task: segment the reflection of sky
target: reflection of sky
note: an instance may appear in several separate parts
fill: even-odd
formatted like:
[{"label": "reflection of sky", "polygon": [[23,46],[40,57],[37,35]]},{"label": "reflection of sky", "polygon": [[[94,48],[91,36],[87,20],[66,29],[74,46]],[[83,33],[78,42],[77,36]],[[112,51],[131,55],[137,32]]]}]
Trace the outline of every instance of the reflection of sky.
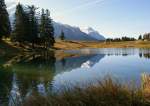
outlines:
[{"label": "reflection of sky", "polygon": [[17,77],[15,73],[13,76],[12,87],[9,97],[9,106],[13,106],[20,105],[22,101],[21,95],[19,91],[19,88],[17,82]]},{"label": "reflection of sky", "polygon": [[[149,66],[150,60],[143,57],[144,58],[140,58],[138,52],[140,52],[136,49],[135,48],[135,52],[131,53],[132,55],[123,56],[121,55],[112,55],[106,56],[100,60],[90,67],[91,66],[88,66],[84,68],[83,67],[71,70],[68,72],[66,72],[58,74],[54,77],[53,84],[54,89],[58,89],[63,86],[67,86],[70,82],[71,85],[75,85],[77,84],[82,86],[83,85],[102,78],[106,76],[107,75],[111,75],[115,78],[120,80],[118,81],[128,82],[135,81],[136,83],[140,83],[140,81],[141,73],[145,72],[150,73],[150,64]],[[88,65],[86,64],[92,60],[93,59],[90,59],[81,65],[85,64]],[[126,53],[128,52],[127,50]],[[101,55],[100,53],[99,55]],[[144,52],[145,54],[145,51]]]}]

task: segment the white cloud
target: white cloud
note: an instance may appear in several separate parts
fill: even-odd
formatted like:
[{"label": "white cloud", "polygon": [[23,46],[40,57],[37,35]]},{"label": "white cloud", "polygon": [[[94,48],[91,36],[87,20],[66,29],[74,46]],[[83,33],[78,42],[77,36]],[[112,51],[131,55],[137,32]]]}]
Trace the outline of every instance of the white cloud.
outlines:
[{"label": "white cloud", "polygon": [[93,0],[91,1],[90,1],[75,7],[71,9],[69,9],[66,11],[60,13],[64,14],[68,13],[66,14],[71,13],[77,10],[88,7],[93,6],[93,5],[102,3],[107,0]]}]

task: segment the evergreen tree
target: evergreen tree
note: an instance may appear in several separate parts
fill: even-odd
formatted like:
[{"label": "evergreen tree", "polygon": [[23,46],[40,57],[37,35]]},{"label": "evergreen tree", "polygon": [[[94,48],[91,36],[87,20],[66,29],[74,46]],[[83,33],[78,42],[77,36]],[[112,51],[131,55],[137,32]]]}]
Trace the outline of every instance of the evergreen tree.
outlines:
[{"label": "evergreen tree", "polygon": [[51,19],[49,10],[46,10],[46,28],[45,26],[46,31],[46,35],[47,41],[46,40],[47,44],[47,47],[51,47],[54,46],[55,41],[54,36],[54,28],[52,23],[52,19]]},{"label": "evergreen tree", "polygon": [[146,40],[150,40],[150,33],[146,33],[143,35],[143,39]]},{"label": "evergreen tree", "polygon": [[61,31],[60,39],[63,40],[65,40],[65,35],[63,31]]},{"label": "evergreen tree", "polygon": [[43,8],[42,11],[41,17],[40,32],[40,38],[41,38],[45,48],[52,47],[53,46],[55,42],[54,35],[54,30],[52,22],[52,19],[50,18],[50,14],[49,10],[46,10],[46,12]]},{"label": "evergreen tree", "polygon": [[8,37],[9,34],[10,36],[11,31],[11,27],[9,17],[9,15],[6,8],[5,1],[4,0],[0,0],[0,39],[3,37]]},{"label": "evergreen tree", "polygon": [[142,40],[142,35],[140,35],[138,39],[138,40]]},{"label": "evergreen tree", "polygon": [[26,12],[24,10],[22,5],[20,4],[19,3],[16,7],[15,17],[14,24],[14,29],[13,33],[11,37],[13,41],[17,41],[21,43],[22,42],[26,41],[28,32],[28,26],[27,28],[28,24],[27,26],[28,20],[28,18]]},{"label": "evergreen tree", "polygon": [[34,44],[35,44],[38,38],[38,32],[39,34],[38,27],[38,21],[36,16],[36,12],[37,8],[33,5],[32,6],[28,6],[29,11],[28,12],[28,17],[29,21],[28,26],[28,31],[27,29],[29,36],[27,40],[28,42],[32,43],[32,47],[34,48]]},{"label": "evergreen tree", "polygon": [[46,35],[45,30],[46,18],[44,9],[42,9],[41,15],[40,28],[40,42],[43,46],[45,43],[45,33]]}]

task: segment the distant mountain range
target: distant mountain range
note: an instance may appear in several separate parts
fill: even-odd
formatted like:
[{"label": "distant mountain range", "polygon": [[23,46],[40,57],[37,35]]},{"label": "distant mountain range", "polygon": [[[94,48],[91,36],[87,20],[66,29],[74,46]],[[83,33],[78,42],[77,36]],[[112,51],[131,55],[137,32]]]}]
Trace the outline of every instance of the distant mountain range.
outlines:
[{"label": "distant mountain range", "polygon": [[99,34],[98,32],[91,28],[89,28],[82,30],[78,27],[75,27],[68,25],[54,22],[55,34],[55,38],[59,38],[61,34],[61,31],[63,31],[65,35],[66,40],[74,40],[89,41],[96,41],[105,40],[105,37]]}]

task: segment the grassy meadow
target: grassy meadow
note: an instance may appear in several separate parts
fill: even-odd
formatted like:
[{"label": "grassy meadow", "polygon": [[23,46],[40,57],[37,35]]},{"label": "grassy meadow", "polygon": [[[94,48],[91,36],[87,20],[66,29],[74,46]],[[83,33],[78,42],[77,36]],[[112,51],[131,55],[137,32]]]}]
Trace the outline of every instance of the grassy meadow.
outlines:
[{"label": "grassy meadow", "polygon": [[77,41],[56,41],[55,46],[55,48],[67,50],[71,49],[75,49],[90,48],[150,48],[150,41],[129,41],[113,42],[85,42],[79,41],[81,42]]}]

